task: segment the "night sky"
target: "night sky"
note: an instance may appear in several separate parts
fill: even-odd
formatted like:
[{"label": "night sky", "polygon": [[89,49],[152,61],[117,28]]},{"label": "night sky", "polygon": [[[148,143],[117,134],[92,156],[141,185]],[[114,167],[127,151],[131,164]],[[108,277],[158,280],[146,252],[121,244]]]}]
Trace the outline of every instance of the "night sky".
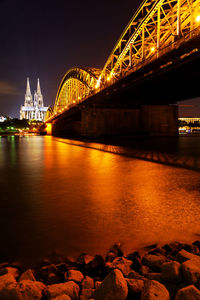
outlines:
[{"label": "night sky", "polygon": [[[140,0],[121,0],[93,1],[89,0],[81,1],[75,1],[59,0],[55,1],[39,0],[0,0],[0,115],[8,115],[12,117],[19,117],[20,104],[23,106],[26,83],[26,77],[30,78],[31,89],[32,94],[36,88],[37,78],[40,78],[41,88],[44,98],[45,106],[53,105],[55,100],[57,89],[62,78],[69,68],[76,66],[102,68],[119,37],[140,3]],[[199,105],[199,100],[196,100],[195,110],[200,112]]]}]

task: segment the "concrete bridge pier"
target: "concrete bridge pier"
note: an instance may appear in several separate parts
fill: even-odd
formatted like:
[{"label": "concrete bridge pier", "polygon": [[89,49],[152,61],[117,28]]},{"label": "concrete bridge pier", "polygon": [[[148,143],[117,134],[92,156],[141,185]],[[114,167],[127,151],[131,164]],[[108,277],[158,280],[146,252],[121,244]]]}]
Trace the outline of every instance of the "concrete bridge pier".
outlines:
[{"label": "concrete bridge pier", "polygon": [[178,107],[174,105],[144,105],[137,108],[107,108],[103,107],[95,108],[91,108],[87,107],[77,111],[76,113],[70,116],[67,115],[52,121],[52,124],[46,123],[46,131],[48,135],[68,137],[80,137],[97,138],[113,136],[139,135],[152,136],[176,136],[178,133]]},{"label": "concrete bridge pier", "polygon": [[90,137],[94,137],[123,135],[127,135],[142,134],[152,136],[176,136],[178,133],[178,107],[174,105],[144,105],[139,108],[131,109],[122,109],[100,108],[88,108],[82,111],[81,120],[81,135]]}]

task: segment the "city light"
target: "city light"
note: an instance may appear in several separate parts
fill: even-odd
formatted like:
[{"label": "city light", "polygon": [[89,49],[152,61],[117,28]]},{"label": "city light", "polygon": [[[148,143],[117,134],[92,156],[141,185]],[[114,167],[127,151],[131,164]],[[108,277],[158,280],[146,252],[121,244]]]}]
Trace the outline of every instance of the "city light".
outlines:
[{"label": "city light", "polygon": [[151,50],[152,54],[155,50],[155,47],[152,47]]}]

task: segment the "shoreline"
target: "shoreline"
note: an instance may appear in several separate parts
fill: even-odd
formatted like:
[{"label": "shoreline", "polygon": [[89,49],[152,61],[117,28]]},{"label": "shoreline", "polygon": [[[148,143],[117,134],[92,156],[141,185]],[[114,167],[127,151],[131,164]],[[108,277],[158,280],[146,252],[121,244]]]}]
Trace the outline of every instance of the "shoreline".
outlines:
[{"label": "shoreline", "polygon": [[[12,299],[16,300],[31,299],[79,300],[93,299],[100,300],[118,300],[139,299],[143,300],[147,299],[176,300],[186,299],[187,300],[200,299],[200,241],[196,241],[188,244],[177,242],[173,242],[163,245],[156,244],[147,246],[125,255],[119,244],[113,245],[108,251],[105,257],[97,254],[93,256],[85,253],[80,254],[78,258],[66,257],[62,256],[58,253],[52,253],[52,255],[44,259],[34,268],[25,267],[19,263],[11,263],[5,262],[0,264],[0,299]],[[152,293],[158,297],[152,297]]]}]

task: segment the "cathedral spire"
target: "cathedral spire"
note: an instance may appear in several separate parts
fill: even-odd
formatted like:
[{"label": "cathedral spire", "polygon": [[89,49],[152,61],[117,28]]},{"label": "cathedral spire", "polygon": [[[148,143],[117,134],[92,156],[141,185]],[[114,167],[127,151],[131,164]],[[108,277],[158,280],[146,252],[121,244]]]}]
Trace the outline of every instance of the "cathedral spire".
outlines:
[{"label": "cathedral spire", "polygon": [[26,91],[26,95],[31,95],[31,91],[30,86],[29,79],[27,76],[27,82]]},{"label": "cathedral spire", "polygon": [[41,91],[39,77],[37,80],[37,94],[40,95],[41,95]]}]

